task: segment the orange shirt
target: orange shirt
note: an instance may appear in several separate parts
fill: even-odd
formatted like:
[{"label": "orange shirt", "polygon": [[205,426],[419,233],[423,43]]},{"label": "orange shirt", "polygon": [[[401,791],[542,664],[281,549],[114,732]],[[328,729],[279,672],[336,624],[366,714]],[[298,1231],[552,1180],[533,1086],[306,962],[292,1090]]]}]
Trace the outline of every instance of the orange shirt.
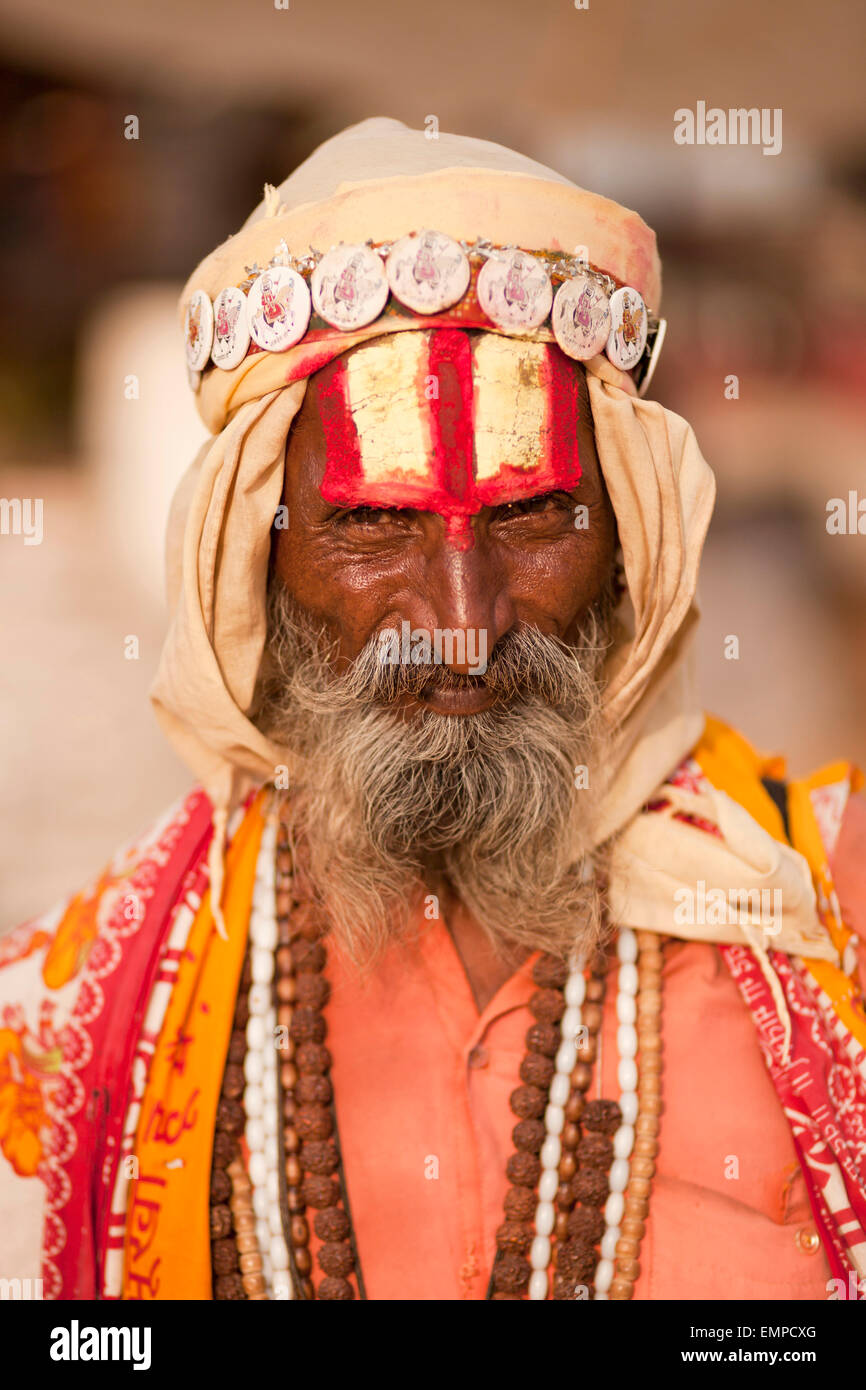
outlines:
[{"label": "orange shirt", "polygon": [[[364,983],[330,949],[328,971],[333,987],[328,1016],[336,1105],[350,1205],[368,1299],[484,1299],[508,1185],[505,1173],[515,1116],[509,1111],[529,1025],[532,957],[507,981],[480,1016],[451,936],[442,921],[424,922],[418,945],[394,947]],[[659,1153],[635,1294],[637,1299],[826,1299],[829,1268],[816,1237],[790,1131],[759,1050],[754,1025],[718,951],[713,945],[668,942],[663,987],[663,1109]],[[600,1054],[590,1095],[616,1098],[616,967],[608,979]]]}]

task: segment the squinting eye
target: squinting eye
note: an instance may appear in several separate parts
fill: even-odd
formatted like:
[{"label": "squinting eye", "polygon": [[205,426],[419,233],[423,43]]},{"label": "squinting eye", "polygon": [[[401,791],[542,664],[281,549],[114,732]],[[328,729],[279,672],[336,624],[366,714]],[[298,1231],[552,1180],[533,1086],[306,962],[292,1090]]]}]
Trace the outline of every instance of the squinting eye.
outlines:
[{"label": "squinting eye", "polygon": [[568,493],[560,492],[552,492],[514,501],[496,508],[497,517],[504,520],[531,515],[552,514],[559,511],[571,511],[574,503]]},{"label": "squinting eye", "polygon": [[366,526],[378,525],[393,518],[393,512],[388,509],[369,506],[360,506],[338,514],[334,518],[336,524],[345,526],[351,524]]}]

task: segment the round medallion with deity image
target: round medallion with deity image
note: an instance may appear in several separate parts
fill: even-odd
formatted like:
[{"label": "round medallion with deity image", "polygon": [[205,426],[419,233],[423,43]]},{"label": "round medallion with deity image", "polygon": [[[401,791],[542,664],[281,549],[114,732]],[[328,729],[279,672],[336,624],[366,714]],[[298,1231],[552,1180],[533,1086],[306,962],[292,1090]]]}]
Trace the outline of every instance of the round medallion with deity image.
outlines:
[{"label": "round medallion with deity image", "polygon": [[263,349],[277,352],[286,350],[300,341],[307,329],[311,310],[309,289],[303,277],[288,266],[277,265],[269,268],[256,278],[249,292],[247,303],[248,326],[252,339]]},{"label": "round medallion with deity image", "polygon": [[646,345],[648,328],[647,313],[642,296],[634,288],[626,286],[615,291],[610,300],[610,330],[606,347],[606,354],[613,364],[626,372],[634,367],[642,356]]},{"label": "round medallion with deity image", "polygon": [[380,315],[387,302],[389,291],[388,279],[380,256],[367,245],[342,245],[330,250],[316,266],[311,279],[312,301],[318,315],[334,327],[347,331],[370,324]]},{"label": "round medallion with deity image", "polygon": [[550,313],[553,295],[550,278],[542,262],[526,252],[517,249],[487,259],[478,275],[477,288],[479,302],[486,315],[499,327],[506,331],[530,331],[540,326]]},{"label": "round medallion with deity image", "polygon": [[246,355],[250,341],[250,333],[247,318],[247,298],[239,288],[230,287],[221,291],[214,302],[214,337],[211,359],[216,366],[224,370],[230,370],[239,365]]},{"label": "round medallion with deity image", "polygon": [[213,343],[214,321],[214,311],[210,298],[204,290],[195,290],[192,295],[186,309],[184,330],[185,334],[185,350],[188,367],[193,371],[201,371],[208,361]]},{"label": "round medallion with deity image", "polygon": [[598,281],[585,273],[579,273],[560,286],[554,299],[552,315],[552,326],[555,338],[561,349],[572,359],[584,361],[602,352],[608,340],[610,329],[610,310],[608,298]]},{"label": "round medallion with deity image", "polygon": [[400,302],[419,314],[434,314],[452,306],[462,298],[469,286],[470,266],[468,257],[459,243],[449,236],[432,230],[423,231],[402,237],[393,246],[385,265],[391,291]]}]

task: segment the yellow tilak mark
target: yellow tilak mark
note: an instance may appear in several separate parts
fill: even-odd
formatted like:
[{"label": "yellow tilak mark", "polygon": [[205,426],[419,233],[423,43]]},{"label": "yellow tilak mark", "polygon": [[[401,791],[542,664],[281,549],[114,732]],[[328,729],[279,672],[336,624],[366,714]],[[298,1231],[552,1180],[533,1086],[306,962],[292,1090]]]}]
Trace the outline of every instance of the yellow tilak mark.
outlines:
[{"label": "yellow tilak mark", "polygon": [[494,478],[505,464],[513,468],[530,470],[538,467],[541,462],[539,447],[544,431],[547,400],[543,374],[547,351],[546,345],[521,342],[517,352],[512,340],[488,333],[476,339],[473,350],[473,375],[476,478],[480,483]]},{"label": "yellow tilak mark", "polygon": [[365,345],[363,351],[348,355],[346,370],[349,406],[358,436],[363,474],[368,483],[376,483],[390,479],[424,480],[429,478],[432,451],[429,404],[419,397],[418,385],[428,344],[424,334],[410,332],[393,334]]}]

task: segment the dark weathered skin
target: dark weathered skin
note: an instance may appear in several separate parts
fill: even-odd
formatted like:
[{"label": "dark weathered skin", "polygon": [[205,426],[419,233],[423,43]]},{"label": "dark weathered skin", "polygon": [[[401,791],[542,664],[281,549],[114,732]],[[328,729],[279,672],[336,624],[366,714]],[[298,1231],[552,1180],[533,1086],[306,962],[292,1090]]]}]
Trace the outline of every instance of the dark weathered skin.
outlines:
[{"label": "dark weathered skin", "polygon": [[[274,568],[299,608],[323,625],[335,644],[338,668],[352,661],[376,632],[408,621],[413,629],[487,629],[487,653],[512,626],[529,625],[570,642],[586,611],[599,597],[612,566],[616,540],[614,516],[599,469],[587,396],[583,390],[579,442],[582,479],[571,493],[549,493],[525,502],[484,508],[471,518],[473,545],[460,549],[447,538],[444,518],[434,512],[391,509],[339,509],[323,500],[319,489],[327,466],[315,374],[289,439],[283,500],[288,510],[288,526],[276,532]],[[502,958],[440,874],[435,890],[480,1012],[514,970],[521,957]],[[430,692],[420,697],[427,709],[469,717],[496,699],[479,683],[463,690]],[[585,529],[575,528],[575,505],[585,504],[590,518]],[[403,701],[407,718],[418,706],[414,696]],[[454,665],[453,670],[468,673],[469,665]]]}]

